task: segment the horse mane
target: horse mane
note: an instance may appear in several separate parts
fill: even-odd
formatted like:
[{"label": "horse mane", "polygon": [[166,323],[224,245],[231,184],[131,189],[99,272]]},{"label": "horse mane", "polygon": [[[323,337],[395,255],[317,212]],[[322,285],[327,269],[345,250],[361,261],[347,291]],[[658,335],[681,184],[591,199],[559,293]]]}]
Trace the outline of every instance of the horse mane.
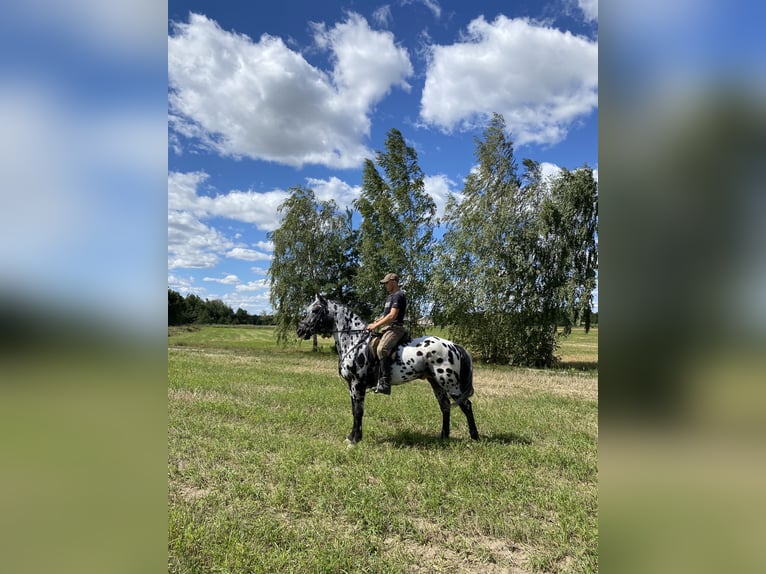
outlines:
[{"label": "horse mane", "polygon": [[328,303],[332,303],[338,308],[344,309],[348,314],[348,319],[352,322],[359,321],[365,328],[368,323],[357,313],[347,304],[341,302],[336,300],[325,299]]}]

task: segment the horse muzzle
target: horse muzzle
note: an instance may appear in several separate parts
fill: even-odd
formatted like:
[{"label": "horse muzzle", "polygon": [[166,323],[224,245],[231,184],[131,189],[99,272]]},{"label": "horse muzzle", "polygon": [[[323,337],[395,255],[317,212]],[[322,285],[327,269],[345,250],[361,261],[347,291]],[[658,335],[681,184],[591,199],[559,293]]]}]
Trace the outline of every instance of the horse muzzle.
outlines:
[{"label": "horse muzzle", "polygon": [[311,330],[304,322],[299,323],[297,328],[296,333],[298,337],[304,340],[308,340],[312,334]]}]

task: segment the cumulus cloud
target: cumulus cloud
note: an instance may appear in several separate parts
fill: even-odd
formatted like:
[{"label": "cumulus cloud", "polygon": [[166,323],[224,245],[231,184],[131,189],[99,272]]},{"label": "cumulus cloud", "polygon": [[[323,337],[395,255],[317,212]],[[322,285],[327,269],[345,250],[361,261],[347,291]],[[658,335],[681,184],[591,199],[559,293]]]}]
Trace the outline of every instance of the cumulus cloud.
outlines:
[{"label": "cumulus cloud", "polygon": [[[173,34],[168,39],[168,74],[171,91],[169,97],[171,111],[170,124],[174,134],[193,139],[199,145],[225,156],[259,159],[299,167],[305,164],[319,164],[337,168],[355,168],[371,153],[363,142],[369,134],[371,108],[395,86],[410,89],[405,79],[414,73],[406,50],[396,45],[390,32],[372,30],[362,16],[351,13],[346,20],[329,29],[323,24],[314,24],[314,39],[318,48],[330,51],[334,69],[328,72],[312,65],[299,53],[289,49],[281,39],[265,34],[256,42],[247,36],[223,30],[217,23],[203,15],[191,14],[188,23],[173,23]],[[179,140],[170,138],[175,148]]]},{"label": "cumulus cloud", "polygon": [[185,268],[206,268],[214,266],[219,260],[219,254],[233,247],[232,242],[214,228],[206,225],[187,212],[168,212],[168,269]]},{"label": "cumulus cloud", "polygon": [[[206,188],[209,175],[202,171],[184,173],[171,171],[168,176],[168,269],[185,268],[206,268],[215,266],[222,257],[247,261],[269,261],[274,247],[271,241],[260,241],[250,245],[233,241],[215,227],[204,222],[209,219],[220,218],[252,224],[263,231],[272,231],[278,228],[281,222],[278,207],[289,196],[289,192],[278,189],[266,192],[232,190],[227,193],[208,194],[213,191]],[[327,180],[307,178],[307,184],[313,189],[320,200],[334,199],[341,209],[351,207],[353,200],[359,196],[360,187],[350,185],[334,176]]]},{"label": "cumulus cloud", "polygon": [[317,199],[323,201],[334,200],[338,205],[340,209],[351,208],[353,201],[359,197],[361,190],[361,186],[352,186],[336,177],[332,176],[329,180],[314,178],[306,178],[308,187],[314,190]]},{"label": "cumulus cloud", "polygon": [[203,277],[203,281],[211,282],[215,282],[228,285],[236,285],[240,283],[239,279],[235,274],[230,274],[222,278]]},{"label": "cumulus cloud", "polygon": [[212,267],[219,261],[221,256],[249,261],[264,261],[271,258],[266,252],[274,248],[270,242],[260,242],[252,249],[235,243],[215,228],[206,224],[201,220],[219,217],[255,224],[260,229],[268,231],[278,228],[279,222],[277,206],[288,197],[288,193],[277,189],[269,192],[237,191],[213,196],[203,195],[199,192],[209,177],[205,172],[191,172],[187,173],[171,172],[168,177],[168,265],[170,269],[185,267]]},{"label": "cumulus cloud", "polygon": [[516,144],[554,144],[565,138],[568,130],[574,123],[588,115],[597,107],[598,47],[596,42],[522,19],[510,19],[500,14],[493,22],[487,22],[482,15],[470,23],[463,41],[450,45],[436,45],[431,48],[420,112],[422,121],[446,131],[457,129],[473,129],[484,124],[494,111],[502,113]]},{"label": "cumulus cloud", "polygon": [[449,196],[453,195],[459,198],[462,194],[458,191],[453,191],[456,187],[456,183],[444,174],[424,177],[424,187],[426,192],[431,196],[435,203],[437,208],[437,217],[443,217],[447,201]]},{"label": "cumulus cloud", "polygon": [[540,167],[541,173],[543,180],[549,180],[558,176],[562,171],[561,167],[555,164],[547,162],[541,162]]},{"label": "cumulus cloud", "polygon": [[256,280],[243,284],[237,285],[236,290],[238,292],[264,291],[270,288],[270,279],[259,279],[261,280]]},{"label": "cumulus cloud", "polygon": [[212,196],[198,194],[198,188],[209,178],[205,172],[194,172],[186,173],[170,172],[168,180],[168,209],[187,212],[199,218],[221,217],[254,225],[263,231],[271,231],[279,227],[279,219],[277,215],[278,206],[289,196],[288,192],[278,189],[266,192],[232,190],[225,194],[219,194]]},{"label": "cumulus cloud", "polygon": [[235,247],[226,253],[226,257],[236,259],[248,261],[271,261],[271,255],[256,250],[239,247]]}]

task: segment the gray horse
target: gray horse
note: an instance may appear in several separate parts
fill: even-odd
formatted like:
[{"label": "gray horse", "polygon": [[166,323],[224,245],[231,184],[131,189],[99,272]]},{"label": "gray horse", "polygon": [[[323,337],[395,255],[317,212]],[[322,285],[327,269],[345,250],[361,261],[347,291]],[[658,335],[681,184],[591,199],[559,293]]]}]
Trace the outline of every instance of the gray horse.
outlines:
[{"label": "gray horse", "polygon": [[[473,377],[471,356],[463,347],[445,339],[433,336],[426,336],[409,341],[395,350],[395,359],[392,369],[392,385],[398,385],[418,379],[428,380],[438,401],[443,416],[441,438],[445,439],[450,436],[450,409],[458,405],[466,417],[471,438],[477,440],[479,436],[469,398],[473,395]],[[371,333],[367,330],[365,322],[346,306],[318,295],[308,307],[306,317],[300,321],[297,330],[298,337],[308,339],[315,334],[334,336],[339,357],[339,375],[347,381],[352,402],[353,428],[346,440],[353,445],[362,439],[362,424],[366,389],[375,385],[377,378],[377,365],[368,344]]]}]

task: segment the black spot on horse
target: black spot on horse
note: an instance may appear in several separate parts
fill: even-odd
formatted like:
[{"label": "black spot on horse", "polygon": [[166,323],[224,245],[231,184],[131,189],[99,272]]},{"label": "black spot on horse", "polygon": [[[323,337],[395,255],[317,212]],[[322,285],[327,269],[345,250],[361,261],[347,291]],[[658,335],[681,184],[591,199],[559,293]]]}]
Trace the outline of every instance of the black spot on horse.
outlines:
[{"label": "black spot on horse", "polygon": [[439,357],[436,362],[438,363],[442,363],[444,359],[440,357]]},{"label": "black spot on horse", "polygon": [[437,371],[439,373],[444,373],[444,369],[440,368],[438,368]]},{"label": "black spot on horse", "polygon": [[422,356],[423,354],[423,352],[421,351],[417,351],[417,356]]}]

